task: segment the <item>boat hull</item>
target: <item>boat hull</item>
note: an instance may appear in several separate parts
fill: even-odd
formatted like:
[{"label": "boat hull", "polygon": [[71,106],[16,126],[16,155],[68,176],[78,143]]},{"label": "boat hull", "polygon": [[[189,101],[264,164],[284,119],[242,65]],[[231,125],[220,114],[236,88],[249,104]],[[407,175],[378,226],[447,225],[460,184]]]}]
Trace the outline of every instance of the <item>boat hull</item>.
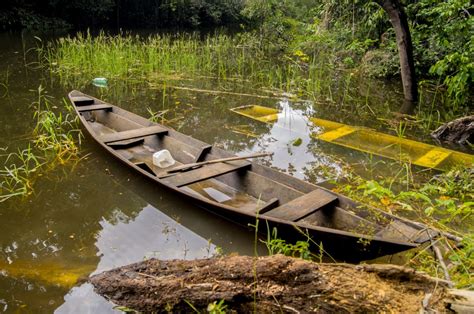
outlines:
[{"label": "boat hull", "polygon": [[[313,250],[317,252],[324,252],[335,260],[349,262],[356,262],[373,259],[381,256],[394,254],[399,252],[417,247],[417,243],[387,240],[360,234],[296,222],[287,221],[265,215],[250,214],[235,208],[197,196],[165,183],[151,173],[133,164],[104,142],[95,132],[81,110],[74,101],[80,94],[98,101],[99,100],[78,92],[70,92],[70,98],[83,126],[89,135],[103,148],[129,169],[147,178],[150,182],[171,193],[175,193],[183,197],[189,202],[199,207],[240,225],[255,232],[254,226],[258,225],[258,233],[264,235],[276,228],[278,232],[278,236],[290,242],[301,241],[309,241]],[[180,140],[187,141],[197,144],[203,143],[188,137],[164,126],[170,132],[170,136],[178,136]],[[311,190],[313,185],[306,183],[294,178],[284,177],[293,182],[304,191]],[[252,168],[259,169],[260,174],[272,173],[276,170],[252,163]],[[132,114],[116,106],[110,105],[111,110],[118,114],[125,113]],[[151,124],[145,119],[140,117],[144,127]],[[219,151],[222,157],[231,156],[227,153]],[[351,202],[341,196],[340,202]],[[278,173],[277,177],[286,175]]]}]

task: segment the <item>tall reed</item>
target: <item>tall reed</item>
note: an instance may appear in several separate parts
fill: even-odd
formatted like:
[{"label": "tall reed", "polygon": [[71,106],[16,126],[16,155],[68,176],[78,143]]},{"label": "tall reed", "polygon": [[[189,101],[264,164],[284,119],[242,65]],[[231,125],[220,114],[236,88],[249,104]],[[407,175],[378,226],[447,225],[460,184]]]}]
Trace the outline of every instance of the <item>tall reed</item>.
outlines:
[{"label": "tall reed", "polygon": [[54,45],[38,50],[43,63],[58,74],[63,83],[73,86],[84,86],[93,77],[101,76],[128,81],[144,81],[151,82],[171,76],[183,76],[188,77],[205,76],[224,81],[229,80],[237,80],[251,82],[253,86],[260,88],[275,88],[288,92],[295,89],[307,93],[315,86],[321,86],[325,82],[330,83],[323,72],[324,59],[319,63],[317,58],[307,65],[295,57],[287,57],[277,62],[263,48],[243,42],[236,38],[225,35],[213,35],[202,38],[195,34],[163,35],[155,35],[145,38],[129,35],[108,36],[104,32],[94,37],[89,34],[78,33],[75,37],[60,38]]},{"label": "tall reed", "polygon": [[43,87],[39,85],[37,99],[33,104],[34,110],[34,117],[36,120],[36,126],[34,130],[34,137],[25,149],[9,154],[0,155],[0,159],[3,159],[3,169],[0,169],[0,203],[16,196],[25,196],[30,195],[33,191],[33,183],[39,174],[52,168],[58,164],[63,164],[72,159],[76,159],[79,154],[79,147],[82,134],[78,128],[78,121],[72,114],[72,108],[64,99],[63,102],[68,113],[64,114],[60,112],[58,113],[53,111],[52,99],[48,97]]},{"label": "tall reed", "polygon": [[33,104],[35,109],[34,116],[36,120],[36,126],[34,132],[36,136],[34,140],[35,146],[49,156],[60,163],[64,163],[70,159],[77,156],[79,151],[79,146],[82,135],[78,127],[77,117],[73,113],[71,106],[64,98],[63,103],[68,113],[64,114],[61,112],[56,113],[52,109],[51,99],[46,95],[43,87],[39,85],[38,92],[38,98]]}]

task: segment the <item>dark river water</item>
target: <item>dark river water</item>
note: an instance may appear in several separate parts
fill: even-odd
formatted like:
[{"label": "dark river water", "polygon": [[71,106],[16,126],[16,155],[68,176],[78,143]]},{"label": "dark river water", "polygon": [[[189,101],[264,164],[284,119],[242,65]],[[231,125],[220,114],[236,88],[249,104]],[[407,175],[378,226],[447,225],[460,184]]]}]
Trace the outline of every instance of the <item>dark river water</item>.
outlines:
[{"label": "dark river water", "polygon": [[[228,253],[253,254],[255,239],[249,228],[239,226],[190,205],[143,180],[107,155],[86,136],[81,147],[81,156],[87,156],[78,162],[59,166],[40,177],[34,184],[34,194],[0,203],[0,312],[30,313],[103,313],[114,312],[113,305],[94,293],[91,286],[85,282],[88,275],[151,257],[166,259],[211,257],[219,248]],[[378,167],[382,159],[328,143],[321,142],[309,136],[311,130],[303,116],[309,114],[340,122],[370,126],[379,125],[371,118],[363,118],[356,112],[350,114],[320,105],[290,102],[285,100],[252,98],[248,96],[224,94],[215,95],[168,87],[165,96],[162,88],[154,88],[144,84],[129,85],[111,81],[107,89],[100,89],[89,84],[83,91],[141,115],[149,116],[146,107],[156,111],[168,109],[168,124],[186,134],[229,150],[237,154],[266,151],[275,153],[267,164],[300,178],[316,183],[324,181],[329,174],[333,179],[342,174],[342,159],[366,176],[374,169],[380,173],[396,173],[401,167]],[[35,46],[35,38],[18,34],[0,34],[0,84],[0,138],[0,146],[12,152],[25,147],[31,139],[34,126],[32,103],[36,100],[38,87],[42,85],[58,106],[69,91],[53,76],[35,66],[35,52],[27,49]],[[230,113],[229,108],[250,104],[255,104],[282,109],[292,113],[288,119],[282,119],[272,126]],[[396,110],[400,97],[399,87],[375,83],[372,88],[391,101],[387,107]],[[199,89],[214,89],[215,82],[201,78]],[[301,145],[292,145],[296,139],[301,139]],[[246,92],[240,86],[235,91]],[[260,246],[261,255],[266,250]],[[173,84],[183,86],[181,81]]]}]

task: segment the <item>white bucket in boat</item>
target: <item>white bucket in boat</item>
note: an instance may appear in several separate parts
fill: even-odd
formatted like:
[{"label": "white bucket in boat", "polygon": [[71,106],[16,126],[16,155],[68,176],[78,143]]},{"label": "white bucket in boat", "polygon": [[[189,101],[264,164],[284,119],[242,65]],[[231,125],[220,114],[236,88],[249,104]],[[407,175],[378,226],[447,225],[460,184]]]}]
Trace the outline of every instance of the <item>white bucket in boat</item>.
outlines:
[{"label": "white bucket in boat", "polygon": [[175,164],[175,161],[172,156],[168,150],[164,149],[153,154],[153,164],[161,168],[166,168],[171,166]]}]

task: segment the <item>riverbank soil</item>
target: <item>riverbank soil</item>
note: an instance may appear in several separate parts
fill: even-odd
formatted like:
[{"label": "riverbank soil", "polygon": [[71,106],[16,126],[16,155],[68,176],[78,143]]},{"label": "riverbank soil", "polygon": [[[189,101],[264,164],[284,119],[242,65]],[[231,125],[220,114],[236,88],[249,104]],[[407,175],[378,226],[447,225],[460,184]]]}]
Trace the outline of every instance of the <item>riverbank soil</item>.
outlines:
[{"label": "riverbank soil", "polygon": [[118,268],[93,276],[91,281],[97,292],[116,304],[142,312],[160,312],[164,311],[181,312],[193,311],[191,306],[199,310],[205,310],[212,301],[224,300],[228,310],[243,312],[316,312],[394,312],[417,313],[422,309],[446,311],[449,306],[445,301],[448,291],[446,282],[428,276],[410,269],[392,265],[319,264],[281,255],[263,257],[233,256],[187,261],[182,260],[164,261],[154,259]]}]

